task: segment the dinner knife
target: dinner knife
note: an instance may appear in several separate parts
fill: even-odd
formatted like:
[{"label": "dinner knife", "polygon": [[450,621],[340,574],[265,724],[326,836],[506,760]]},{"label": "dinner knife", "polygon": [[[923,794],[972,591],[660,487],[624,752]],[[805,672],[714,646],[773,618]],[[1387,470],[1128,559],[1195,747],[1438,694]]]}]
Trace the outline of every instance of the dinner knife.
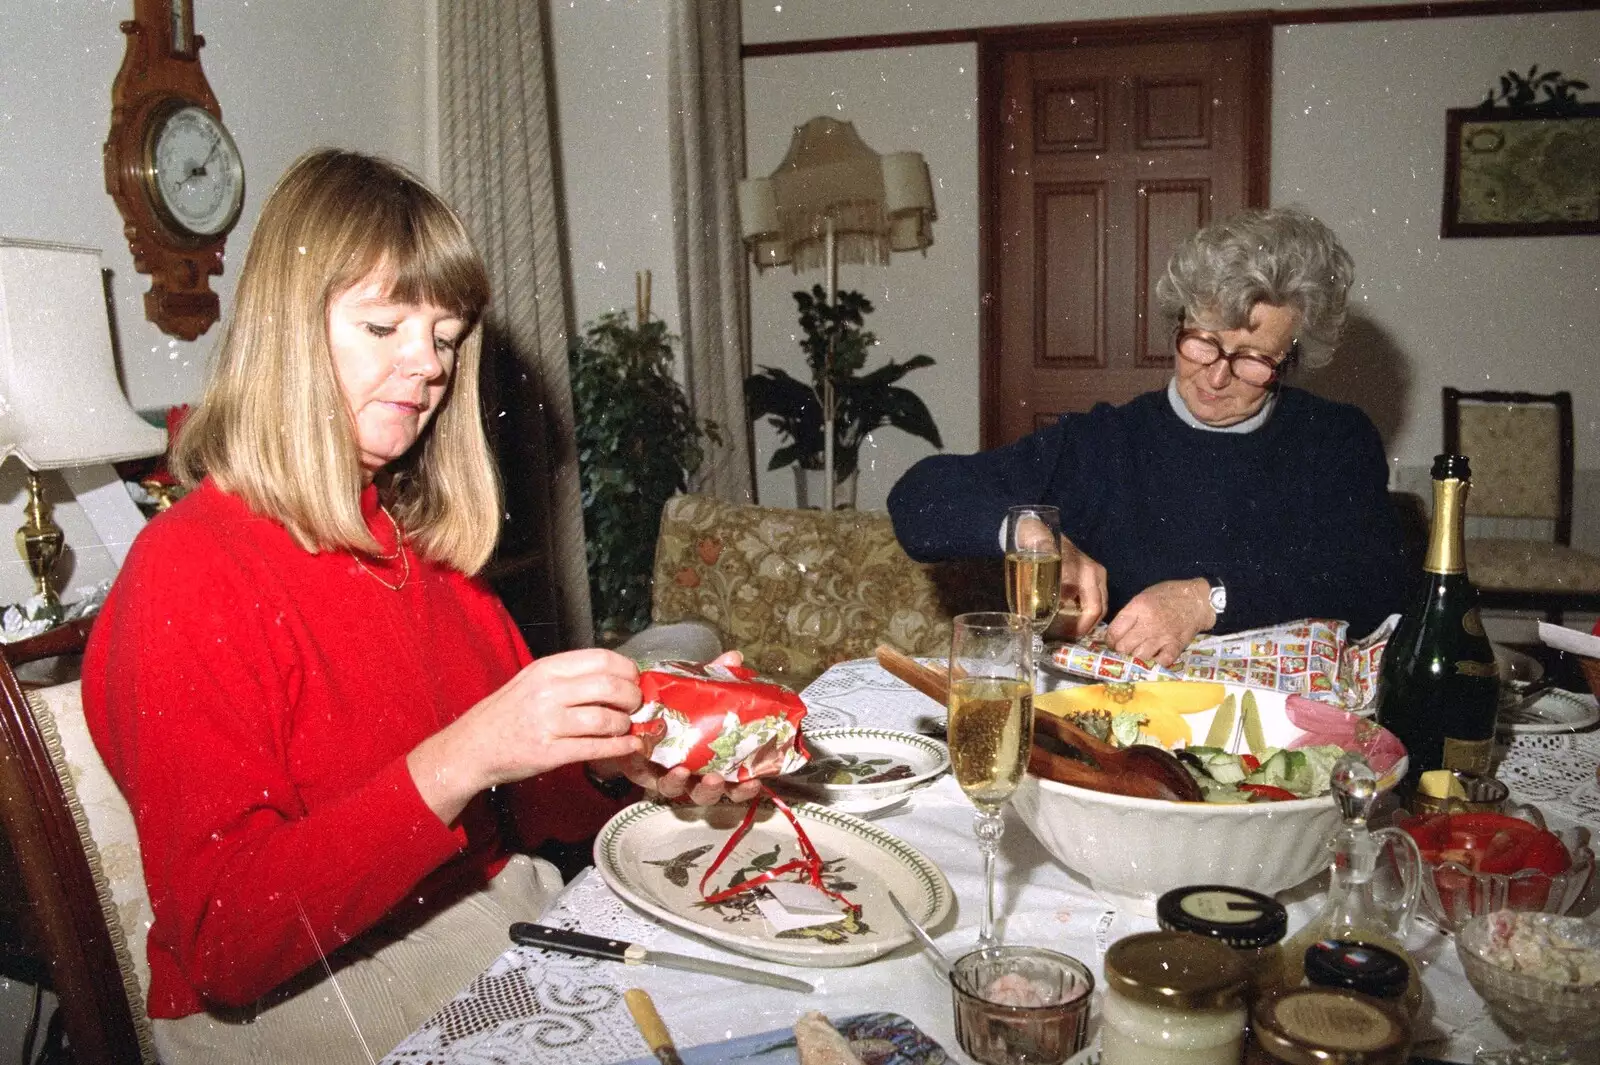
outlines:
[{"label": "dinner knife", "polygon": [[630,965],[646,964],[701,973],[798,992],[810,993],[815,990],[812,985],[793,978],[748,967],[662,951],[649,950],[638,944],[595,936],[571,930],[527,922],[518,922],[510,925],[510,937],[515,943],[570,954],[620,962]]}]

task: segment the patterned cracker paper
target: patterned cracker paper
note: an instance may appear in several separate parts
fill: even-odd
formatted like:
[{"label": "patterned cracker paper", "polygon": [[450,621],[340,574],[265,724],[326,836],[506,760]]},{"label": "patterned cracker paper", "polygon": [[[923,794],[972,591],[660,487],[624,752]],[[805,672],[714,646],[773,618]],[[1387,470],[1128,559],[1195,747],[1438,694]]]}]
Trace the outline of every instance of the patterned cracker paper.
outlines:
[{"label": "patterned cracker paper", "polygon": [[1101,624],[1076,643],[1063,645],[1053,650],[1053,666],[1068,673],[1102,681],[1134,681],[1168,679],[1214,681],[1302,695],[1351,710],[1365,708],[1375,696],[1381,653],[1399,617],[1394,615],[1361,641],[1346,642],[1347,623],[1328,619],[1307,619],[1226,635],[1201,637],[1192,642],[1170,669],[1113,652],[1104,639],[1107,625]]},{"label": "patterned cracker paper", "polygon": [[763,678],[748,667],[662,661],[639,675],[644,704],[631,716],[633,734],[644,737],[648,759],[666,769],[684,765],[697,774],[716,773],[730,780],[742,781],[794,772],[810,760],[798,732],[807,707],[792,690]]}]

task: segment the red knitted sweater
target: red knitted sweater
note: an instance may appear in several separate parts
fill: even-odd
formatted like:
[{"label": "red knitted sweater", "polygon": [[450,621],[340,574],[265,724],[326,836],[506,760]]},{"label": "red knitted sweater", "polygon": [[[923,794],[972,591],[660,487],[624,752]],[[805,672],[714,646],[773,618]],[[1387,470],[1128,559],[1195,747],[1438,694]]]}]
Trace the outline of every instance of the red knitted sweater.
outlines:
[{"label": "red knitted sweater", "polygon": [[[481,795],[448,827],[424,804],[405,766],[409,750],[507,681],[531,656],[509,615],[484,584],[410,554],[410,578],[399,592],[385,587],[347,552],[307,553],[276,522],[258,516],[207,481],[141,531],[96,624],[83,667],[84,706],[91,734],[134,811],[154,916],[148,942],[151,1017],[180,1018],[214,1004],[243,1006],[381,921],[413,918],[494,875],[507,857],[493,814]],[[570,766],[508,789],[517,824],[528,848],[550,838],[573,842],[593,833],[615,809]],[[368,524],[388,554],[395,535],[369,487],[362,501]],[[391,585],[401,581],[402,561],[366,562]]]}]

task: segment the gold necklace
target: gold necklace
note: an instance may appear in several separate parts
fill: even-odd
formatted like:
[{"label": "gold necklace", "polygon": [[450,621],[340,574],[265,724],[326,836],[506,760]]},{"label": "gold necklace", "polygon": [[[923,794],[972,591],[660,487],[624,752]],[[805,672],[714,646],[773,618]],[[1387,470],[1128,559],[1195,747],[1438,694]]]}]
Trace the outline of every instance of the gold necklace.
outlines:
[{"label": "gold necklace", "polygon": [[364,563],[353,550],[350,554],[359,567],[386,588],[397,592],[404,588],[409,580],[410,570],[409,555],[405,552],[400,525],[386,507],[380,504],[380,510],[388,519],[394,531],[396,547],[392,554],[371,556],[377,561],[390,561],[397,557],[401,559],[403,567],[403,573],[399,583],[391,584]]}]

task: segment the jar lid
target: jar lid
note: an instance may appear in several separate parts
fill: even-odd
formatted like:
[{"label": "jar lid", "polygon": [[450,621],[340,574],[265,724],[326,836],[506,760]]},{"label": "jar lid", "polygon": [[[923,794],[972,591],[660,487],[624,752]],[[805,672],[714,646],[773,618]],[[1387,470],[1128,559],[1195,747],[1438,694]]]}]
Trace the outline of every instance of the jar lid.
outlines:
[{"label": "jar lid", "polygon": [[1405,1065],[1411,1033],[1406,1019],[1394,1005],[1345,990],[1319,987],[1296,987],[1270,992],[1257,1001],[1251,1020],[1251,1034],[1256,1046],[1282,1065]]},{"label": "jar lid", "polygon": [[1237,1005],[1248,980],[1246,967],[1234,951],[1218,941],[1183,931],[1156,931],[1128,936],[1110,945],[1103,963],[1108,987],[1131,1000],[1155,1004],[1191,1008],[1223,1008]]},{"label": "jar lid", "polygon": [[1311,985],[1346,989],[1384,999],[1399,998],[1405,993],[1410,977],[1409,965],[1399,955],[1380,946],[1344,940],[1321,940],[1307,948],[1304,959],[1305,977]]},{"label": "jar lid", "polygon": [[1157,902],[1157,918],[1161,929],[1191,932],[1217,940],[1235,949],[1259,949],[1281,941],[1287,929],[1287,912],[1284,906],[1268,896],[1248,889],[1222,885],[1197,885],[1174,889],[1162,895]]}]

